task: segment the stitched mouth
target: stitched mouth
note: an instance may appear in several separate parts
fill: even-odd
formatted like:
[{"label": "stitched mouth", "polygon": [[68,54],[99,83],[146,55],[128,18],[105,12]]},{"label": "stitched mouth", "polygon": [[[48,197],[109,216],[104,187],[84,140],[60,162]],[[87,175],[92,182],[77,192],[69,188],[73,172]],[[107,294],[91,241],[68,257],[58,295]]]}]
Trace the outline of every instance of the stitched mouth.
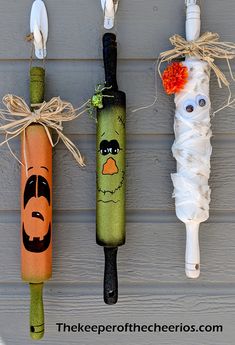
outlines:
[{"label": "stitched mouth", "polygon": [[[122,175],[121,181],[120,182],[118,186],[119,187],[117,187],[113,190],[103,190],[98,184],[98,182],[97,183],[97,190],[105,195],[107,193],[113,194],[117,191],[122,188],[125,178],[125,171],[121,171]],[[98,181],[98,178],[97,180]]]},{"label": "stitched mouth", "polygon": [[22,229],[23,237],[23,241],[25,249],[31,252],[38,253],[40,253],[44,251],[49,247],[51,239],[51,224],[49,224],[48,232],[47,233],[43,238],[44,239],[40,240],[40,237],[33,237],[33,240],[30,240],[30,236],[26,233],[23,223],[23,231]]},{"label": "stitched mouth", "polygon": [[43,216],[40,212],[37,211],[33,211],[35,212],[32,212],[32,217],[40,219],[43,221],[44,221],[44,217]]}]

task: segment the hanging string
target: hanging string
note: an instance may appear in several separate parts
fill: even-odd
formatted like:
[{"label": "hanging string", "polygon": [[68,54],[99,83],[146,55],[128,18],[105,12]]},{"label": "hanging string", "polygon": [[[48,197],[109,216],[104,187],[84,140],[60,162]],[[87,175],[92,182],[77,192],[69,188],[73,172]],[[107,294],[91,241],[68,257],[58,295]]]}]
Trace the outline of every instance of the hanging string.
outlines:
[{"label": "hanging string", "polygon": [[157,85],[158,80],[157,75],[158,65],[159,59],[155,62],[154,69],[154,83],[155,93],[154,100],[151,104],[144,106],[142,106],[136,109],[132,110],[132,113],[138,112],[138,111],[147,109],[153,107],[157,101],[158,97],[158,83]]},{"label": "hanging string", "polygon": [[[30,70],[32,67],[33,61],[35,53],[34,39],[34,35],[35,34],[31,33],[30,34],[25,37],[27,38],[25,38],[27,42],[31,42],[31,46],[30,61]],[[46,64],[46,56],[44,54],[44,39],[42,31],[40,29],[40,33],[42,38],[43,54],[43,60],[42,58],[43,67],[45,70]]]}]

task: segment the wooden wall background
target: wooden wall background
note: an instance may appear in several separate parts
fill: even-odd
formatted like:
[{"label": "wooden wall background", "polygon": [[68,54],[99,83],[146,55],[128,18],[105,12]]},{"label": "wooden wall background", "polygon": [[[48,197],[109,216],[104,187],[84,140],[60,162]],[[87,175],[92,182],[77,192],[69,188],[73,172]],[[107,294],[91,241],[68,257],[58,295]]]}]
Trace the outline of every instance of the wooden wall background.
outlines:
[{"label": "wooden wall background", "polygon": [[[119,251],[119,303],[115,306],[105,306],[102,301],[103,249],[95,244],[95,123],[85,115],[73,123],[65,126],[65,131],[87,157],[87,169],[80,169],[61,143],[54,149],[54,245],[53,278],[46,284],[44,294],[46,322],[46,332],[42,344],[111,344],[128,345],[177,344],[230,345],[234,343],[235,299],[235,125],[235,110],[229,108],[217,114],[213,121],[213,148],[211,180],[212,196],[210,219],[201,226],[200,238],[201,246],[201,278],[195,281],[187,280],[184,273],[185,228],[175,217],[170,175],[175,169],[175,163],[170,151],[173,140],[173,121],[174,111],[173,98],[165,95],[158,81],[158,102],[151,108],[133,114],[132,109],[151,103],[155,95],[154,72],[156,58],[161,51],[171,48],[168,39],[174,33],[184,34],[184,0],[122,0],[120,4],[117,19],[116,31],[118,39],[119,58],[118,73],[119,87],[126,92],[128,109],[127,122],[127,243]],[[47,79],[46,99],[58,95],[78,106],[91,95],[96,84],[104,79],[101,42],[103,32],[101,7],[99,0],[46,0],[50,23],[50,34],[48,44]],[[20,168],[6,147],[0,147],[0,335],[2,344],[13,345],[32,344],[28,334],[29,290],[27,285],[20,281],[20,215],[19,202]],[[0,96],[12,93],[28,98],[28,77],[30,45],[23,40],[28,31],[29,19],[32,0],[0,0]],[[115,334],[100,336],[93,334],[58,334],[55,322],[114,323],[129,322],[152,323],[221,323],[225,326],[222,334]],[[202,0],[202,31],[210,30],[220,33],[222,40],[235,41],[235,4],[233,0]],[[213,75],[211,83],[211,97],[215,110],[226,98],[226,90],[220,90]],[[19,140],[11,144],[15,152],[19,154]],[[227,73],[227,65],[220,61],[220,68]],[[231,64],[235,72],[235,61]]]}]

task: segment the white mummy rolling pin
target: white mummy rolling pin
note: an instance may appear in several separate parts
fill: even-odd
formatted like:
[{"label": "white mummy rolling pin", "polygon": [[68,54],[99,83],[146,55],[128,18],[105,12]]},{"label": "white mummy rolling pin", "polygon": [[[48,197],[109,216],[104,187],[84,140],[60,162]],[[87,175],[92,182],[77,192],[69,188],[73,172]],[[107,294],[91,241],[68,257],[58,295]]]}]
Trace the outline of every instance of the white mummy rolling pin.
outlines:
[{"label": "white mummy rolling pin", "polygon": [[230,42],[219,42],[219,34],[208,32],[200,36],[200,9],[195,0],[186,0],[187,9],[186,14],[186,40],[178,35],[171,36],[170,41],[175,48],[160,54],[159,74],[161,62],[170,62],[176,58],[186,57],[184,62],[174,62],[166,68],[162,76],[163,86],[168,94],[175,94],[175,103],[176,109],[174,123],[175,140],[172,149],[173,155],[177,162],[177,172],[171,175],[174,187],[174,192],[176,215],[186,226],[186,235],[185,271],[188,278],[197,278],[200,274],[199,226],[204,221],[209,218],[210,190],[208,183],[210,172],[210,160],[212,149],[210,142],[211,134],[210,111],[209,84],[211,68],[215,72],[220,88],[223,84],[229,88],[229,82],[223,73],[214,63],[215,58],[228,60],[235,57],[235,44]]},{"label": "white mummy rolling pin", "polygon": [[[177,173],[171,175],[173,181],[176,212],[178,218],[185,223],[187,232],[185,262],[185,269],[186,275],[190,278],[197,278],[200,274],[199,226],[201,222],[205,221],[209,216],[210,190],[208,183],[210,172],[210,158],[212,150],[210,142],[211,133],[210,126],[210,114],[209,81],[210,71],[208,63],[194,57],[188,57],[183,64],[188,70],[188,80],[183,89],[175,94],[175,100],[176,110],[174,123],[175,139],[172,149],[173,155],[177,162]],[[200,10],[199,6],[195,4],[187,5],[186,24],[186,35],[187,41],[193,41],[199,38],[200,34]]]},{"label": "white mummy rolling pin", "polygon": [[[172,148],[173,155],[177,161],[177,173],[171,175],[174,186],[174,192],[176,212],[178,218],[186,224],[187,237],[186,241],[185,268],[186,275],[190,278],[197,278],[200,274],[199,226],[201,222],[205,221],[209,216],[210,190],[208,183],[210,172],[210,158],[212,150],[210,143],[211,132],[210,127],[209,71],[209,67],[208,63],[193,57],[188,57],[183,64],[188,68],[188,80],[183,90],[175,94],[176,113],[174,125],[175,137],[175,141]],[[187,5],[186,20],[186,35],[187,41],[193,41],[199,38],[200,34],[200,9],[198,5],[194,4]]]}]

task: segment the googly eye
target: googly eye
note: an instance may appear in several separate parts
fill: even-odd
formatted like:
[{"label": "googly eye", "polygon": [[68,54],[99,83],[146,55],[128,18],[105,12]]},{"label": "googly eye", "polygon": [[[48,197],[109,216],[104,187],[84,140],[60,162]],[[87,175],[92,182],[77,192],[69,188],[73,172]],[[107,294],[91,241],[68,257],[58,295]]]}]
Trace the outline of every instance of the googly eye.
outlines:
[{"label": "googly eye", "polygon": [[194,111],[196,107],[196,103],[192,100],[187,100],[186,102],[185,100],[184,107],[185,111],[189,113],[192,113]]},{"label": "googly eye", "polygon": [[198,95],[196,99],[196,103],[201,107],[206,107],[208,104],[209,103],[207,97],[203,95]]}]

